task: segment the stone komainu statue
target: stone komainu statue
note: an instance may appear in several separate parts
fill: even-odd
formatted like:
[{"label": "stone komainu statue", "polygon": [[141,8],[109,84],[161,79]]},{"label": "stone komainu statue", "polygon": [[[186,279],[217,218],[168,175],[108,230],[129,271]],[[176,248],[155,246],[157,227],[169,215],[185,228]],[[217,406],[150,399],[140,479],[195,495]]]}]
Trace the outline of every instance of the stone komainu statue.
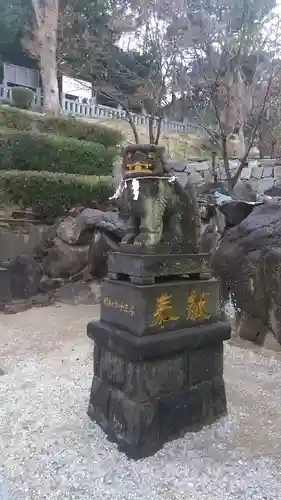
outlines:
[{"label": "stone komainu statue", "polygon": [[122,172],[122,180],[114,197],[119,199],[120,216],[128,223],[128,231],[121,243],[148,248],[163,247],[171,251],[179,252],[192,253],[197,251],[200,233],[199,214],[195,190],[193,186],[188,182],[184,189],[168,170],[164,160],[164,148],[153,145],[142,145],[138,144],[127,146],[123,153]]}]

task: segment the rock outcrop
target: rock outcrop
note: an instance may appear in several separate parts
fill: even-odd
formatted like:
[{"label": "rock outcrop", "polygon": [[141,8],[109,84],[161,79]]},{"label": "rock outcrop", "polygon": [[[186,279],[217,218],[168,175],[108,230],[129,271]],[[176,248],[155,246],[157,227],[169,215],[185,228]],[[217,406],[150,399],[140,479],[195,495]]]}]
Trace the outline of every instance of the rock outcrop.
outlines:
[{"label": "rock outcrop", "polygon": [[[254,209],[249,215],[249,208],[244,213],[244,220],[240,221],[243,216],[241,210],[236,225],[226,230],[213,259],[213,267],[215,275],[219,277],[223,285],[224,297],[230,290],[236,308],[238,320],[237,325],[240,336],[246,339],[263,343],[267,329],[271,329],[279,343],[281,343],[281,204],[277,202],[271,204],[266,203]],[[233,215],[229,207],[226,218]],[[232,207],[235,213],[235,206]]]},{"label": "rock outcrop", "polygon": [[54,301],[67,301],[72,304],[81,303],[95,303],[100,300],[97,290],[93,293],[91,281],[104,277],[107,273],[107,260],[108,250],[118,250],[118,243],[124,235],[126,230],[125,223],[119,216],[117,212],[104,212],[95,209],[73,210],[65,219],[59,220],[50,228],[44,232],[42,239],[28,254],[14,257],[7,263],[0,266],[0,308],[7,313],[13,313],[23,311],[34,306],[42,306]]}]

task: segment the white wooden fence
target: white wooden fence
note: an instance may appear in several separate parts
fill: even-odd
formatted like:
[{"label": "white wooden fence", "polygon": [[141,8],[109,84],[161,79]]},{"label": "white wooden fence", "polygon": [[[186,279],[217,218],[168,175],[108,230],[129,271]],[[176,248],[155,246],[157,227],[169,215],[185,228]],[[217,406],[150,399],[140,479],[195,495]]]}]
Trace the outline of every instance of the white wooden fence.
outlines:
[{"label": "white wooden fence", "polygon": [[[128,121],[126,113],[124,110],[107,106],[95,104],[86,104],[68,99],[67,100],[63,94],[61,97],[61,104],[64,114],[97,119],[115,119]],[[185,122],[174,121],[166,119],[163,119],[162,124],[162,129],[170,132],[181,133],[183,132],[188,133],[203,133],[202,129],[196,125]],[[130,113],[133,121],[136,126],[147,125],[149,120],[149,115]],[[12,101],[11,88],[0,84],[0,101]],[[42,98],[40,89],[35,94],[34,105],[38,106],[42,104]],[[154,124],[156,127],[156,119]]]}]

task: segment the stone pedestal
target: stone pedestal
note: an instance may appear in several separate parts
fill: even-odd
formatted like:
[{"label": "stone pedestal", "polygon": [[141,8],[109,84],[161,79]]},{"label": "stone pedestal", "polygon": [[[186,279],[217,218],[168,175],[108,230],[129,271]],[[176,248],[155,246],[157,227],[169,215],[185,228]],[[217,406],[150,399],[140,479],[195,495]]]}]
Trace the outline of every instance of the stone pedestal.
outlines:
[{"label": "stone pedestal", "polygon": [[204,425],[225,414],[227,409],[223,376],[223,341],[230,337],[230,327],[218,319],[219,300],[218,280],[205,278],[210,274],[209,261],[206,256],[178,255],[158,258],[152,254],[131,256],[113,252],[109,259],[109,279],[104,282],[101,292],[101,310],[100,321],[88,323],[88,336],[95,341],[94,358],[94,374],[88,412],[89,416],[101,426],[110,438],[118,443],[119,447],[132,457],[139,458],[155,452],[167,441],[180,435],[188,429]]}]

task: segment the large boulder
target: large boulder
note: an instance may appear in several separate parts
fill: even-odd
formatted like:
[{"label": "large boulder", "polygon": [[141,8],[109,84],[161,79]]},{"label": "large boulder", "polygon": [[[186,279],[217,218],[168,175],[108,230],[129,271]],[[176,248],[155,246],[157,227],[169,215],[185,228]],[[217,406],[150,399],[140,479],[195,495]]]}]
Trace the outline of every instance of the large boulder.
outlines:
[{"label": "large boulder", "polygon": [[117,239],[121,240],[125,233],[126,229],[124,222],[119,218],[119,214],[116,212],[105,212],[95,209],[84,209],[78,216],[74,217],[70,216],[61,222],[57,230],[57,237],[61,239],[64,242],[70,245],[87,245],[91,243],[94,230],[97,228],[108,233],[112,233]]},{"label": "large boulder", "polygon": [[281,196],[281,183],[279,182],[277,182],[274,186],[266,190],[264,193],[267,196],[273,197],[277,197],[280,198]]},{"label": "large boulder", "polygon": [[108,259],[108,251],[118,251],[119,247],[118,243],[107,234],[96,229],[94,232],[91,244],[89,248],[88,259],[88,268],[89,272],[92,277],[101,278],[105,277],[107,275],[108,265],[107,267]]},{"label": "large boulder", "polygon": [[43,268],[46,275],[52,278],[68,278],[82,271],[87,265],[89,245],[69,245],[57,237],[54,240],[53,244],[43,262]]},{"label": "large boulder", "polygon": [[251,202],[253,202],[257,200],[257,196],[255,192],[254,192],[250,183],[243,181],[238,181],[234,187],[233,192],[233,197],[237,200]]},{"label": "large boulder", "polygon": [[242,215],[240,211],[236,226],[228,228],[225,232],[213,259],[213,266],[214,274],[220,278],[223,286],[223,296],[226,290],[230,290],[236,309],[240,313],[239,324],[240,333],[243,338],[262,341],[268,326],[281,344],[281,204],[277,202],[254,207],[251,214],[245,206],[245,218],[240,222]]}]

